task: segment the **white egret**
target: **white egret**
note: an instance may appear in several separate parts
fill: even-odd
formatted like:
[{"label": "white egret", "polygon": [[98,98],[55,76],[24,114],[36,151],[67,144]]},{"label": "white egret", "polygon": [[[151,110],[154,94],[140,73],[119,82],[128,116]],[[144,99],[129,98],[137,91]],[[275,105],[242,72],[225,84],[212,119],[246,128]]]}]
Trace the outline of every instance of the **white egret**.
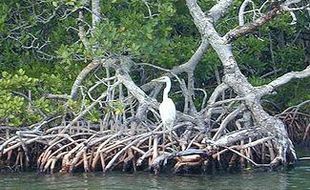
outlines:
[{"label": "white egret", "polygon": [[164,130],[168,129],[169,132],[171,136],[171,134],[173,126],[176,116],[176,110],[174,102],[168,96],[168,94],[171,88],[171,81],[169,77],[165,76],[152,80],[158,82],[165,82],[166,84],[166,86],[163,93],[163,98],[162,102],[159,107],[159,111],[161,119],[163,123]]}]

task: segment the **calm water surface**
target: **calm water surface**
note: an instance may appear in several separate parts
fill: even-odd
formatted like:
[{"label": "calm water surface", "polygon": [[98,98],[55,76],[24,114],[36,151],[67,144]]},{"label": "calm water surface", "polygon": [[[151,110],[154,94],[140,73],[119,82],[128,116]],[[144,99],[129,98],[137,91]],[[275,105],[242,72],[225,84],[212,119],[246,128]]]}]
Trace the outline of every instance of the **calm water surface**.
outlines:
[{"label": "calm water surface", "polygon": [[251,172],[251,171],[233,174],[199,175],[180,176],[166,175],[155,176],[155,175],[145,172],[133,174],[129,174],[114,172],[109,173],[106,175],[102,175],[102,173],[63,175],[58,174],[50,175],[39,175],[35,173],[4,174],[0,174],[0,190],[22,189],[41,190],[49,190],[53,189],[57,190],[72,189],[82,190],[99,189],[137,190],[142,189],[192,190],[196,189],[207,190],[270,190],[281,190],[292,189],[305,190],[310,189],[310,160],[306,161],[300,161],[294,169],[288,171],[274,172]]}]

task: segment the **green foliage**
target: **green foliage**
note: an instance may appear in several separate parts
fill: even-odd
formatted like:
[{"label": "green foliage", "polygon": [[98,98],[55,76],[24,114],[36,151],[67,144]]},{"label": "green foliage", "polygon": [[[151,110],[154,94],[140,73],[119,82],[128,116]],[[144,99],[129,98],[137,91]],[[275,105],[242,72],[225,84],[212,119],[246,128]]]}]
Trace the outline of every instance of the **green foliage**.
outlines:
[{"label": "green foliage", "polygon": [[89,121],[93,123],[99,123],[101,114],[98,110],[93,109],[92,111],[91,109],[90,113],[89,111],[85,118]]},{"label": "green foliage", "polygon": [[116,115],[120,115],[124,113],[125,109],[125,105],[121,102],[117,100],[111,102],[106,106],[105,111],[105,113],[114,113]]},{"label": "green foliage", "polygon": [[255,76],[252,76],[248,78],[249,82],[254,86],[259,86],[264,85],[269,83],[267,82],[271,82],[271,79],[266,79]]},{"label": "green foliage", "polygon": [[27,104],[27,100],[23,97],[17,93],[21,93],[25,94],[29,90],[33,90],[38,81],[38,79],[33,78],[26,76],[24,70],[20,69],[14,74],[10,74],[4,71],[0,80],[0,106],[1,104],[0,111],[0,123],[5,123],[14,126],[18,126],[25,123],[39,121],[37,120],[41,119],[39,115],[30,110],[29,104]]},{"label": "green foliage", "polygon": [[8,6],[5,4],[0,3],[0,33],[2,33],[6,32],[6,28],[4,27],[6,27],[5,22],[8,16]]},{"label": "green foliage", "polygon": [[[277,17],[262,27],[257,32],[238,39],[234,44],[233,49],[237,60],[242,71],[248,78],[250,83],[256,86],[266,84],[272,80],[290,71],[298,71],[303,69],[308,65],[305,62],[305,56],[307,53],[307,49],[304,44],[302,35],[306,28],[299,22],[305,22],[303,21],[307,16],[309,20],[309,15],[304,15],[298,18],[298,23],[295,25],[288,24],[292,21],[291,14],[287,13],[278,17]],[[267,97],[270,101],[278,103],[282,109],[284,108],[298,103],[308,99],[309,89],[305,84],[309,84],[309,80],[303,80],[303,82],[298,82],[294,81],[280,88],[278,94],[274,96],[269,96]],[[234,23],[233,19],[229,22]],[[296,89],[293,92],[292,89]]]},{"label": "green foliage", "polygon": [[7,91],[9,90],[13,91],[16,90],[26,90],[24,89],[30,88],[34,86],[38,80],[34,78],[31,78],[25,75],[25,71],[21,69],[19,69],[16,74],[10,74],[7,72],[2,72],[2,77],[0,80],[0,87],[3,91]]},{"label": "green foliage", "polygon": [[[177,12],[176,1],[163,1],[149,3],[152,13],[159,16],[150,16],[146,10],[143,1],[111,1],[110,3],[106,2],[102,9],[103,13],[108,19],[99,24],[93,40],[90,40],[94,43],[99,42],[100,49],[99,47],[97,54],[129,54],[144,62],[160,65],[166,67],[171,67],[180,64],[191,56],[192,45],[197,46],[196,39],[192,34],[195,33],[195,29],[193,30],[189,36],[188,34],[181,36],[182,30],[186,30],[190,26],[184,25],[180,28],[179,24],[183,24],[182,22],[189,17],[187,17],[176,15]],[[190,31],[194,28],[191,22]]]},{"label": "green foliage", "polygon": [[22,118],[18,117],[23,111],[23,108],[25,108],[24,101],[24,99],[20,97],[15,97],[11,94],[7,92],[1,91],[0,94],[0,98],[1,100],[0,105],[1,103],[0,112],[0,118],[3,123],[7,123],[10,125],[12,125],[17,126],[22,124]]},{"label": "green foliage", "polygon": [[276,94],[267,96],[264,98],[270,101],[275,103],[279,108],[285,108],[298,105],[300,103],[306,100],[310,99],[309,91],[310,91],[309,85],[310,87],[310,78],[305,78],[307,79],[295,80],[294,82],[294,80],[290,82],[284,86],[276,90]]}]

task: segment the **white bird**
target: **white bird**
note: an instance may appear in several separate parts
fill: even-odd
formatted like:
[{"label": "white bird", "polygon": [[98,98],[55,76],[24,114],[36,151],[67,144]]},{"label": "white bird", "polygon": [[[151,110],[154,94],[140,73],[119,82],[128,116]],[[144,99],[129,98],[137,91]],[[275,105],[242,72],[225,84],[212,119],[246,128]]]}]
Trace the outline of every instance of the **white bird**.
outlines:
[{"label": "white bird", "polygon": [[171,81],[169,77],[165,76],[152,80],[158,82],[165,82],[166,84],[166,86],[163,93],[163,98],[162,102],[159,107],[159,111],[162,122],[163,122],[164,130],[168,129],[170,133],[171,135],[171,133],[176,116],[176,110],[174,102],[168,96],[168,94],[171,88]]}]

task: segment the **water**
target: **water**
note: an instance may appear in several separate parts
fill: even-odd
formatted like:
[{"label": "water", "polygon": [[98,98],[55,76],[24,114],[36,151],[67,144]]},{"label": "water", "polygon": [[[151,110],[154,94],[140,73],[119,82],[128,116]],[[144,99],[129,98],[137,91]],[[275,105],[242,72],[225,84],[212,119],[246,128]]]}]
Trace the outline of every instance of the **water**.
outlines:
[{"label": "water", "polygon": [[[310,190],[310,160],[305,160],[297,163],[294,169],[276,172],[265,172],[243,171],[245,172],[231,174],[227,173],[220,173],[212,175],[168,175],[162,174],[158,176],[147,172],[140,172],[133,174],[115,172],[111,172],[105,175],[101,173],[91,173],[87,174],[83,173],[75,174],[67,174],[39,175],[33,172],[28,172],[8,174],[0,174],[0,190],[63,190],[67,189],[84,190],[109,189],[118,190],[142,190],[146,189],[159,190],[230,190]],[[299,149],[299,155],[309,156],[310,150],[300,151]]]},{"label": "water", "polygon": [[0,189],[3,190],[20,189],[25,190],[29,189],[34,190],[50,190],[55,189],[59,190],[70,189],[84,190],[99,189],[132,190],[147,189],[192,190],[196,189],[213,190],[275,190],[298,189],[303,190],[310,189],[310,161],[303,161],[298,163],[294,169],[288,171],[274,172],[254,172],[250,171],[234,174],[199,175],[189,175],[185,176],[175,175],[162,175],[156,176],[152,174],[145,172],[130,174],[116,172],[112,172],[105,175],[101,173],[80,174],[62,175],[64,174],[44,175],[39,175],[35,173],[4,174],[0,174]]}]

